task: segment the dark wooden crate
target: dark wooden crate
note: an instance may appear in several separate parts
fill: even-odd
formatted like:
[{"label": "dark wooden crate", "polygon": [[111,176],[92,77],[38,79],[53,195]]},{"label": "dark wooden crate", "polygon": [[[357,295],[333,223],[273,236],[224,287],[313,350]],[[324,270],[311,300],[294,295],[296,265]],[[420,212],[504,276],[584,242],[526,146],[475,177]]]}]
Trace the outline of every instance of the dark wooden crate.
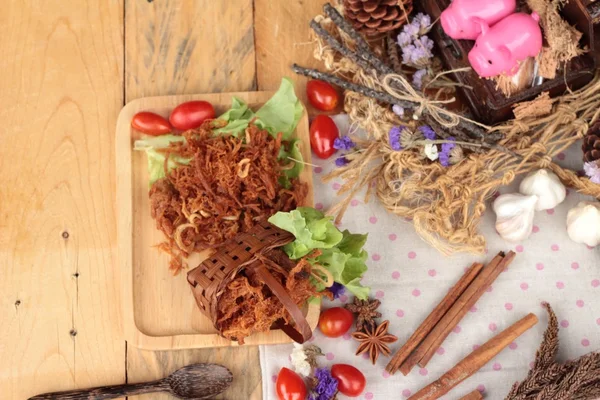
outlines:
[{"label": "dark wooden crate", "polygon": [[[473,71],[454,73],[454,79],[458,82],[472,88],[459,88],[459,95],[472,112],[474,118],[484,123],[491,124],[513,118],[512,105],[521,102],[531,100],[543,92],[548,91],[552,97],[563,94],[566,90],[567,86],[573,90],[580,88],[592,80],[595,68],[600,65],[600,1],[580,0],[572,0],[562,9],[563,17],[570,23],[576,26],[583,34],[582,42],[589,47],[589,52],[572,60],[558,73],[556,78],[552,80],[546,80],[540,85],[526,89],[507,97],[495,87],[495,82],[489,79],[482,79]],[[470,66],[467,56],[475,41],[457,40],[452,39],[445,34],[439,22],[435,26],[430,35],[436,44],[440,55],[447,69],[451,70]],[[450,0],[426,0],[421,3],[422,10],[431,16],[432,20],[436,20],[444,9],[450,4]]]}]

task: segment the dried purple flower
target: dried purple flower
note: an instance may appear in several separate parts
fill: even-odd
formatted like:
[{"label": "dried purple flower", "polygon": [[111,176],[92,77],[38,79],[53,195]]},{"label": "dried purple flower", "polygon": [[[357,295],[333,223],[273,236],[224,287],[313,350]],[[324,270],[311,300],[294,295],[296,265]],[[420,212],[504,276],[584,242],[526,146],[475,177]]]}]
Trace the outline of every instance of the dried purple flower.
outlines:
[{"label": "dried purple flower", "polygon": [[402,32],[398,35],[397,39],[398,45],[402,48],[408,45],[412,42],[412,36],[406,32]]},{"label": "dried purple flower", "polygon": [[595,183],[600,184],[600,161],[591,161],[593,162],[588,162],[584,163],[584,168],[585,174],[589,177],[591,182]]},{"label": "dried purple flower", "polygon": [[419,33],[420,29],[420,22],[418,21],[413,20],[410,24],[405,24],[402,31],[412,37],[416,37]]},{"label": "dried purple flower", "polygon": [[425,34],[429,31],[431,24],[431,19],[427,14],[418,13],[409,24],[405,24],[401,32],[397,38],[397,42],[402,50],[402,58],[404,64],[415,66],[423,66],[428,65],[433,57],[432,51],[435,43]]},{"label": "dried purple flower", "polygon": [[425,69],[422,69],[417,71],[413,74],[412,81],[413,79],[413,84],[416,88],[421,89],[423,82],[422,81],[427,72]]},{"label": "dried purple flower", "polygon": [[345,291],[345,287],[341,284],[337,282],[334,282],[332,286],[328,288],[329,292],[331,292],[333,296],[334,299],[336,299],[340,297]]},{"label": "dried purple flower", "polygon": [[444,143],[441,146],[441,151],[439,157],[440,164],[446,167],[450,166],[450,154],[452,150],[456,147],[456,144],[451,142],[453,142],[454,142],[455,138],[450,136],[446,139],[451,143]]},{"label": "dried purple flower", "polygon": [[400,141],[402,131],[407,128],[403,126],[394,126],[390,129],[389,134],[389,142],[390,146],[393,150],[398,151],[402,150],[402,147]]},{"label": "dried purple flower", "polygon": [[393,105],[392,110],[397,116],[402,117],[404,116],[405,110],[404,108],[398,105]]},{"label": "dried purple flower", "polygon": [[418,47],[422,47],[430,52],[433,50],[434,44],[433,40],[432,40],[427,36],[424,35],[414,41],[416,46]]},{"label": "dried purple flower", "polygon": [[429,126],[427,125],[423,125],[418,128],[425,138],[429,140],[435,140],[436,138],[436,134],[434,130]]},{"label": "dried purple flower", "polygon": [[350,162],[346,157],[342,156],[343,157],[337,157],[335,160],[335,165],[338,167],[342,167],[346,165]]},{"label": "dried purple flower", "polygon": [[309,400],[330,400],[336,395],[338,387],[338,381],[332,377],[330,370],[323,368],[317,368],[314,375],[317,382],[313,390],[309,395]]},{"label": "dried purple flower", "polygon": [[454,137],[450,136],[445,140],[449,141],[449,143],[443,143],[442,146],[442,152],[444,152],[449,153],[455,146],[456,148],[456,144],[454,143],[456,139]]},{"label": "dried purple flower", "polygon": [[339,150],[349,150],[355,147],[356,145],[349,136],[345,135],[343,136],[334,140],[333,148]]},{"label": "dried purple flower", "polygon": [[423,13],[419,13],[413,17],[412,23],[417,24],[419,25],[421,29],[426,29],[430,27],[431,25],[431,19],[429,15]]}]

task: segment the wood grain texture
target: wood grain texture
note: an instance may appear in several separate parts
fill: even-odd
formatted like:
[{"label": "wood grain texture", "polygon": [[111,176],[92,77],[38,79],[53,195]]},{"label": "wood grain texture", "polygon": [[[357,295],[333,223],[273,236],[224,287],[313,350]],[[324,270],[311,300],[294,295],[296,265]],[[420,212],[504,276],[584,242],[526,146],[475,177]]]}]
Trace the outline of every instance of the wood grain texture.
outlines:
[{"label": "wood grain texture", "polygon": [[[322,13],[323,0],[296,0],[292,1],[282,0],[254,0],[255,14],[255,27],[257,78],[259,90],[273,90],[277,88],[282,77],[289,76],[295,81],[296,93],[306,105],[306,86],[307,78],[299,76],[292,72],[291,67],[293,63],[312,68],[322,68],[321,62],[314,59],[313,55],[314,45],[310,36],[309,22],[317,15]],[[313,115],[315,110],[307,105],[309,115]]]},{"label": "wood grain texture", "polygon": [[0,113],[3,123],[0,128],[0,272],[0,399],[20,399],[42,392],[125,382],[125,345],[121,334],[118,275],[115,267],[114,152],[113,130],[119,110],[122,106],[123,64],[123,3],[119,0],[101,0],[67,5],[63,0],[34,1],[8,0],[2,3],[0,49],[2,55],[0,81]]},{"label": "wood grain texture", "polygon": [[[133,141],[141,136],[131,128],[131,120],[136,113],[143,110],[166,116],[176,105],[189,100],[204,100],[212,103],[218,116],[230,107],[232,96],[243,100],[253,109],[257,109],[272,96],[273,92],[239,92],[198,95],[182,95],[153,97],[134,100],[125,106],[119,116],[116,132],[117,194],[117,231],[118,253],[117,262],[122,273],[123,301],[123,319],[125,338],[129,344],[142,349],[155,350],[182,349],[238,345],[219,336],[214,329],[213,324],[197,307],[185,273],[174,277],[168,267],[169,257],[154,247],[165,239],[163,233],[156,229],[156,224],[150,215],[150,204],[148,196],[148,170],[146,153],[133,150]],[[282,331],[275,330],[247,337],[247,345],[285,343],[291,341]],[[300,139],[300,149],[306,162],[311,164],[308,130],[308,118],[304,113],[296,129],[296,134]],[[305,205],[313,206],[312,171],[308,168],[304,168],[299,178],[309,187]],[[316,328],[320,306],[320,301],[314,301],[309,305],[306,317],[312,329]],[[189,259],[189,266],[194,269],[210,252]]]},{"label": "wood grain texture", "polygon": [[199,0],[155,1],[125,0],[126,92],[127,101],[137,98],[160,95],[244,91],[256,90],[254,38],[252,0],[229,0],[225,1]]},{"label": "wood grain texture", "polygon": [[[125,8],[126,64],[126,101],[153,95],[184,94],[256,90],[256,80],[252,0],[213,1],[209,0],[153,1],[126,0]],[[164,351],[156,352],[140,350],[128,345],[127,358],[128,382],[139,382],[162,378],[182,366],[196,362],[213,362],[225,365],[233,372],[234,384],[220,397],[228,399],[239,398],[262,399],[258,347],[244,347],[168,352]],[[152,399],[172,399],[170,395],[154,395]]]}]

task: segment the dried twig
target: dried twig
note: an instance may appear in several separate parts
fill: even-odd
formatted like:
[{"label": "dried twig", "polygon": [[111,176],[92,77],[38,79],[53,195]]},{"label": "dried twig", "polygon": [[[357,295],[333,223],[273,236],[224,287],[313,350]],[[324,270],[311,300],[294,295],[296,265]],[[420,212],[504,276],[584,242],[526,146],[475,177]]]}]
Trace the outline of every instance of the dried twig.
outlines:
[{"label": "dried twig", "polygon": [[396,104],[404,108],[413,109],[417,107],[417,103],[399,100],[393,96],[387,93],[375,90],[365,86],[349,82],[334,75],[318,71],[319,70],[310,69],[299,66],[297,64],[293,64],[292,69],[295,73],[328,82],[347,90],[353,91],[382,102],[392,105]]},{"label": "dried twig", "polygon": [[356,53],[345,46],[341,43],[315,20],[310,21],[310,27],[314,30],[316,34],[323,38],[329,45],[330,47],[349,59],[366,71],[373,69],[371,65]]},{"label": "dried twig", "polygon": [[394,73],[394,71],[374,54],[368,44],[364,39],[340,13],[330,4],[326,3],[323,8],[325,13],[334,23],[334,24],[350,37],[356,44],[359,50],[360,50],[359,55],[376,69],[378,73],[384,75]]}]

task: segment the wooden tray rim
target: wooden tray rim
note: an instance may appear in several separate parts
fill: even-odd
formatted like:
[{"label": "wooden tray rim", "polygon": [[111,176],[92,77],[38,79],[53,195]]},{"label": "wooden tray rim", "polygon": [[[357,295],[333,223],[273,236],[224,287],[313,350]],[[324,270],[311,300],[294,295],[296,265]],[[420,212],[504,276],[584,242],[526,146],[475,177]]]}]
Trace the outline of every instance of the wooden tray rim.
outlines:
[{"label": "wooden tray rim", "polygon": [[[218,96],[238,97],[245,100],[250,93],[273,95],[274,91],[259,91],[257,92],[242,92],[155,96],[136,99],[127,103],[120,112],[117,120],[115,140],[116,186],[117,243],[116,266],[120,271],[122,299],[122,323],[124,339],[130,344],[138,348],[148,350],[167,350],[232,346],[238,346],[238,342],[233,342],[221,337],[217,334],[189,334],[158,336],[149,335],[140,330],[135,321],[133,282],[133,226],[132,151],[131,135],[122,132],[131,132],[130,121],[138,111],[152,111],[152,107],[142,108],[142,103],[160,101],[174,106],[184,101],[197,100],[210,101]],[[248,337],[245,345],[273,344],[290,343],[291,339],[280,330],[275,330]],[[312,330],[315,329],[320,312],[320,298],[309,301],[306,318]],[[299,125],[308,128],[308,116],[305,109]],[[305,162],[310,163],[310,154],[302,154],[309,159]],[[312,206],[313,198],[308,198],[307,203]],[[312,177],[307,184],[312,185]],[[190,290],[190,297],[193,301],[193,296]]]}]

